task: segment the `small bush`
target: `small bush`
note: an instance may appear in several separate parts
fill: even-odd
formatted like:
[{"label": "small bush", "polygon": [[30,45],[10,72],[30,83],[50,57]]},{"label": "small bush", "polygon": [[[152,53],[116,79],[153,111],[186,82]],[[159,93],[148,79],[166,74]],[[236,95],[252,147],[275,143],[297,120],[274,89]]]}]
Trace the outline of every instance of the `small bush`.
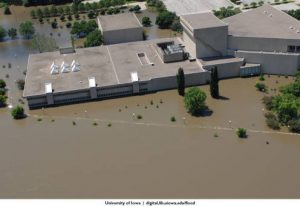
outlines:
[{"label": "small bush", "polygon": [[72,125],[75,126],[76,124],[76,122],[74,121],[72,121]]},{"label": "small bush", "polygon": [[19,90],[24,90],[25,82],[26,81],[22,79],[18,79],[16,82],[17,86]]},{"label": "small bush", "polygon": [[7,97],[3,95],[0,94],[0,107],[2,107],[6,106],[6,101]]},{"label": "small bush", "polygon": [[0,79],[0,88],[3,89],[6,87],[6,82],[2,79]]},{"label": "small bush", "polygon": [[267,86],[263,83],[257,82],[255,86],[256,87],[258,91],[266,92],[267,90]]},{"label": "small bush", "polygon": [[16,105],[16,107],[12,109],[11,114],[14,119],[21,119],[25,117],[24,111],[23,107],[18,105],[17,107]]},{"label": "small bush", "polygon": [[275,130],[279,130],[280,129],[280,125],[278,120],[276,116],[273,113],[269,112],[265,114],[266,122],[267,126]]},{"label": "small bush", "polygon": [[237,136],[240,138],[246,138],[247,136],[247,130],[243,128],[238,128],[236,131]]},{"label": "small bush", "polygon": [[58,26],[57,22],[55,21],[54,20],[51,24],[51,27],[54,29],[56,29]]},{"label": "small bush", "polygon": [[176,122],[176,119],[173,115],[170,120],[172,121],[170,122]]},{"label": "small bush", "polygon": [[260,81],[264,81],[265,80],[264,75],[261,74],[259,78]]},{"label": "small bush", "polygon": [[300,120],[290,120],[288,123],[289,127],[289,131],[297,133],[300,133]]},{"label": "small bush", "polygon": [[99,124],[96,122],[94,122],[93,125],[96,126]]},{"label": "small bush", "polygon": [[109,122],[107,126],[109,127],[112,127],[112,124],[110,123]]},{"label": "small bush", "polygon": [[262,101],[265,106],[267,110],[271,110],[273,107],[273,103],[272,102],[274,97],[272,96],[264,96],[262,100]]},{"label": "small bush", "polygon": [[137,115],[137,119],[142,119],[144,117],[141,115]]},{"label": "small bush", "polygon": [[68,22],[67,24],[66,22],[66,26],[67,28],[71,28],[72,27],[72,23]]}]

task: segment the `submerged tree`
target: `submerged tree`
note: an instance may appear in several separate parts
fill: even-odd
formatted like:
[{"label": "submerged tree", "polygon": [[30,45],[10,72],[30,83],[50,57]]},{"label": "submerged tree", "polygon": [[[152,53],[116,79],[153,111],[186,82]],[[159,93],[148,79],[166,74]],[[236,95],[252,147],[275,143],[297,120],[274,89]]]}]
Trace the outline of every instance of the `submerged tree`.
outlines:
[{"label": "submerged tree", "polygon": [[206,98],[206,96],[205,92],[200,89],[196,87],[192,87],[194,88],[189,89],[185,95],[184,98],[185,108],[186,106],[187,111],[193,115],[195,115],[199,114],[202,110],[206,108],[205,102]]},{"label": "submerged tree", "polygon": [[21,22],[19,30],[20,34],[24,36],[24,37],[30,39],[28,38],[32,37],[33,34],[34,36],[35,30],[35,29],[32,22],[28,21],[26,21],[22,23]]},{"label": "submerged tree", "polygon": [[10,28],[7,33],[8,33],[8,36],[12,39],[16,38],[17,34],[17,29],[13,28]]},{"label": "submerged tree", "polygon": [[25,117],[24,110],[22,106],[16,106],[16,107],[12,109],[11,114],[14,119],[21,119]]},{"label": "submerged tree", "polygon": [[219,86],[218,84],[219,80],[218,75],[218,71],[217,67],[213,67],[211,70],[211,74],[210,89],[211,96],[214,98],[218,98],[219,96]]},{"label": "submerged tree", "polygon": [[182,68],[180,68],[178,69],[177,78],[178,94],[182,96],[184,96],[185,92],[185,79],[184,72]]}]

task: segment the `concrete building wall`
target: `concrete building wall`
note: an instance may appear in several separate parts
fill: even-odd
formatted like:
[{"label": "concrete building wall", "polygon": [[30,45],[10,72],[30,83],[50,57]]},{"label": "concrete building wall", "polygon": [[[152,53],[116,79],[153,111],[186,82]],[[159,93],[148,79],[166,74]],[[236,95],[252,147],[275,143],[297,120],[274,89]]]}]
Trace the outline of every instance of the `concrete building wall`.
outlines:
[{"label": "concrete building wall", "polygon": [[244,58],[247,63],[250,63],[261,64],[262,72],[264,73],[273,74],[294,75],[300,67],[300,54],[288,54],[284,53],[262,52],[240,51],[236,51],[234,56]]},{"label": "concrete building wall", "polygon": [[195,40],[192,34],[193,33],[191,33],[183,26],[184,31],[183,33],[183,37],[182,37],[184,42],[185,48],[186,51],[189,52],[190,56],[194,58],[196,58],[197,57],[196,52],[196,47]]},{"label": "concrete building wall", "polygon": [[103,36],[104,44],[108,45],[109,44],[113,44],[130,42],[137,41],[142,41],[143,39],[143,28],[131,28],[129,29],[115,30],[109,31],[105,31],[103,32]]},{"label": "concrete building wall", "polygon": [[27,98],[28,103],[29,107],[30,105],[34,106],[38,106],[39,107],[47,105],[47,99],[45,94],[44,96],[40,96]]},{"label": "concrete building wall", "polygon": [[[150,80],[149,85],[149,91],[157,91],[162,90],[173,89],[177,88],[177,81],[176,76],[171,76],[169,77],[157,78]],[[200,73],[185,74],[185,82],[186,86],[192,86],[206,84],[210,78],[209,72],[198,72]]]},{"label": "concrete building wall", "polygon": [[210,71],[215,65],[218,69],[218,75],[220,79],[230,78],[232,77],[236,77],[240,76],[240,68],[243,64],[243,61],[239,61],[241,62],[235,62],[220,64],[205,66],[203,66],[203,69]]},{"label": "concrete building wall", "polygon": [[195,30],[194,32],[194,36],[196,44],[196,48],[197,58],[215,57],[220,56],[226,56],[227,54],[227,44],[228,26],[222,26],[220,27],[216,27],[204,29]]},{"label": "concrete building wall", "polygon": [[275,52],[273,51],[280,52],[287,52],[288,50],[288,46],[291,45],[296,46],[300,46],[300,41],[298,40],[288,39],[284,39],[264,38],[244,37],[242,37],[228,36],[228,49],[237,50],[258,51]]}]

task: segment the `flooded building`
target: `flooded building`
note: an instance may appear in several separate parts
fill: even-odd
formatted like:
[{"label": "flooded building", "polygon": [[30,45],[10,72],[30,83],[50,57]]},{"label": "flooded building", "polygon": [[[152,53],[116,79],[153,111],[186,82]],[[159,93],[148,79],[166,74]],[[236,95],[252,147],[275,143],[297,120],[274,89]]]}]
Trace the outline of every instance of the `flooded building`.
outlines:
[{"label": "flooded building", "polygon": [[98,17],[98,24],[101,31],[102,31],[104,44],[109,45],[107,44],[127,43],[125,42],[142,41],[143,39],[143,27],[140,22],[137,18],[134,13],[123,13],[121,14],[104,16],[102,15]]},{"label": "flooded building", "polygon": [[262,73],[274,74],[293,75],[300,67],[300,22],[282,11],[276,9],[270,5],[267,4],[255,9],[245,12],[220,20],[211,13],[201,13],[181,16],[181,22],[184,28],[183,37],[185,43],[189,49],[191,55],[199,59],[203,68],[207,70],[216,65],[221,72],[221,77],[244,76]]},{"label": "flooded building", "polygon": [[218,68],[220,78],[255,75],[262,73],[293,75],[300,67],[300,22],[268,5],[221,20],[216,17],[211,13],[201,13],[182,16],[181,21],[183,28],[183,38],[166,38],[142,41],[142,27],[136,18],[134,14],[124,14],[108,16],[101,16],[98,20],[99,26],[103,33],[105,45],[98,47],[79,49],[62,52],[54,52],[30,55],[25,83],[24,96],[27,100],[30,108],[44,107],[54,105],[140,94],[168,89],[173,89],[177,87],[176,75],[179,68],[183,68],[185,75],[185,81],[187,86],[206,84],[210,79],[210,70],[213,66]]},{"label": "flooded building", "polygon": [[[90,48],[77,49],[75,53],[63,54],[59,52],[53,52],[30,55],[25,83],[24,95],[27,99],[30,108],[46,107],[47,106],[114,97],[125,96],[176,88],[177,84],[176,79],[178,68],[183,68],[185,72],[187,86],[206,84],[210,76],[208,72],[202,69],[198,62],[189,60],[184,58],[183,54],[174,56],[173,53],[167,53],[159,46],[164,43],[179,47],[181,44],[181,39],[177,38],[168,38],[148,41],[141,41]],[[174,53],[185,52],[183,49]],[[163,62],[166,58],[168,63]]]}]

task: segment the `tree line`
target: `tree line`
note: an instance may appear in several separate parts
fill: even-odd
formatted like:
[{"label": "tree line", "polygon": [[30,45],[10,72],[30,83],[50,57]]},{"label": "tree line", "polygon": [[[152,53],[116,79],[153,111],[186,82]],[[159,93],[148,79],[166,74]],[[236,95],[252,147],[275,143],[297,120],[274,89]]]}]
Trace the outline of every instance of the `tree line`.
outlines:
[{"label": "tree line", "polygon": [[[27,21],[22,23],[21,23],[19,27],[19,33],[25,38],[29,38],[33,36],[35,32],[35,29],[32,23],[33,22]],[[7,35],[12,39],[16,38],[17,36],[17,29],[15,28],[11,28],[6,31],[1,25],[0,27],[0,41],[2,41]]]},{"label": "tree line", "polygon": [[157,12],[158,10],[158,15],[157,15],[155,23],[162,29],[170,29],[177,32],[182,32],[182,27],[180,23],[180,19],[176,14],[175,12],[171,12],[167,10],[165,5],[164,4],[161,0],[147,0],[146,2],[148,7],[156,8],[155,9]]}]

